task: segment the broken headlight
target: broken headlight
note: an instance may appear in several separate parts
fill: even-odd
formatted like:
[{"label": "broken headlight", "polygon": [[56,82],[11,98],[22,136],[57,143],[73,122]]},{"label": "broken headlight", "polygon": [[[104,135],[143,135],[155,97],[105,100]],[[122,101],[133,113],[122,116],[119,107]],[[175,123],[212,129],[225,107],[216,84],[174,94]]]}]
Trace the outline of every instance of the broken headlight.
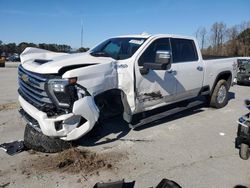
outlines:
[{"label": "broken headlight", "polygon": [[52,100],[58,107],[64,108],[68,108],[72,107],[73,104],[77,99],[78,101],[77,90],[74,82],[72,82],[72,79],[53,79],[48,81],[48,90]]}]

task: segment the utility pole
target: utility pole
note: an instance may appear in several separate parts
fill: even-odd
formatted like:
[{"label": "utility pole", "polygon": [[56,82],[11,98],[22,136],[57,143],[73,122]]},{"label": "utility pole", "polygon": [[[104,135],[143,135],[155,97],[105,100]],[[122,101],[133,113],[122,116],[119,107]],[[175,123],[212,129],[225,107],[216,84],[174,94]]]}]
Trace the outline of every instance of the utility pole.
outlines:
[{"label": "utility pole", "polygon": [[81,20],[81,49],[83,46],[83,20]]}]

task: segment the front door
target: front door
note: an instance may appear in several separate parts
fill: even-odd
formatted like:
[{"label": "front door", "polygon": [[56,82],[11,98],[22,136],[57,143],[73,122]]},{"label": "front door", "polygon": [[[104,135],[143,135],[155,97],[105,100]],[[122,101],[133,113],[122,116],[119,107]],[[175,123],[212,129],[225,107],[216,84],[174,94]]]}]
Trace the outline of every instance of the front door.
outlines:
[{"label": "front door", "polygon": [[164,105],[174,100],[176,92],[176,77],[175,73],[176,65],[172,64],[171,70],[150,70],[146,73],[141,73],[140,70],[145,62],[151,63],[155,63],[156,52],[160,50],[166,51],[170,51],[170,38],[159,38],[150,43],[142,53],[139,57],[138,61],[135,64],[135,69],[136,83],[135,87],[136,95],[136,112],[140,112],[146,110],[152,109],[161,105]]}]

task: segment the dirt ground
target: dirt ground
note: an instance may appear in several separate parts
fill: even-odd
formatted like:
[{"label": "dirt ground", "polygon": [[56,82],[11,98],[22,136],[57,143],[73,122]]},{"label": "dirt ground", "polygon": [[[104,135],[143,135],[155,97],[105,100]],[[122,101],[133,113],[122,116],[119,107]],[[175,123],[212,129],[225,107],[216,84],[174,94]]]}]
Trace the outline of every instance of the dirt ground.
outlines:
[{"label": "dirt ground", "polygon": [[[237,125],[236,121],[242,115],[248,112],[243,105],[243,100],[250,97],[250,87],[244,86],[234,86],[231,90],[229,103],[225,108],[217,110],[203,107],[174,115],[136,130],[130,130],[126,124],[118,118],[104,122],[95,132],[82,138],[77,142],[81,145],[75,149],[70,149],[58,154],[47,154],[31,151],[25,151],[19,154],[12,156],[7,155],[4,151],[0,150],[0,187],[75,187],[82,187],[91,188],[98,182],[118,181],[124,179],[128,182],[135,181],[135,188],[146,188],[156,186],[162,178],[174,180],[184,188],[192,188],[196,187],[203,188],[232,188],[238,185],[250,187],[250,162],[239,159],[238,152],[234,147],[234,140],[236,135]],[[5,68],[0,70],[0,143],[22,139],[25,125],[18,115],[17,90],[17,68]]]}]

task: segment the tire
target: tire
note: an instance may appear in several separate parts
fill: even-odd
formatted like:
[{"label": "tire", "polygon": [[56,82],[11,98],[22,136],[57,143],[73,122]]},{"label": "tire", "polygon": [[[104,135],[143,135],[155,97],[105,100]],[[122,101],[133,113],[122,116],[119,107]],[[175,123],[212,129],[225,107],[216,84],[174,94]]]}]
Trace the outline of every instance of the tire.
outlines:
[{"label": "tire", "polygon": [[241,159],[246,160],[249,158],[249,146],[246,144],[242,143],[240,147],[239,154]]},{"label": "tire", "polygon": [[175,182],[171,180],[166,179],[162,179],[160,183],[155,187],[158,188],[181,188],[181,186]]},{"label": "tire", "polygon": [[[219,80],[216,85],[211,96],[210,97],[209,106],[213,107],[214,108],[218,108],[216,109],[222,108],[228,104],[228,93],[229,87],[226,80]],[[220,94],[220,92],[222,93],[224,94]]]},{"label": "tire", "polygon": [[59,152],[72,147],[72,143],[59,139],[60,138],[49,137],[36,130],[32,127],[28,125],[26,125],[24,135],[24,147],[25,145],[26,149],[30,149],[41,152],[50,153],[54,153]]}]

